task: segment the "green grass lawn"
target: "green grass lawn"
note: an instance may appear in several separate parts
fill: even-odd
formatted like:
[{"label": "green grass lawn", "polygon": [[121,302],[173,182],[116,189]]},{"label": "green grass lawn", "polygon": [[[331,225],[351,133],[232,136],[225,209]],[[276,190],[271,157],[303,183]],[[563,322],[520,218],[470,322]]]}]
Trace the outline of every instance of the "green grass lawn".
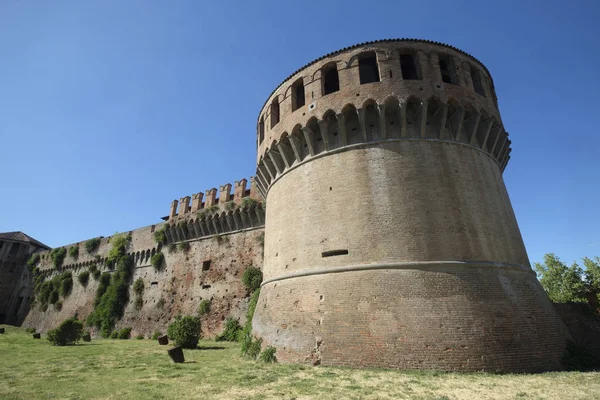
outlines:
[{"label": "green grass lawn", "polygon": [[184,364],[172,364],[166,352],[168,346],[160,346],[153,340],[95,340],[74,346],[54,347],[44,338],[36,340],[22,329],[5,326],[7,333],[0,336],[0,399],[189,399],[395,399],[586,399],[600,399],[600,372],[568,372],[525,375],[498,375],[479,373],[466,374],[366,369],[355,369],[296,365],[266,364],[241,358],[237,344],[201,340],[198,350],[184,350],[186,360]]}]

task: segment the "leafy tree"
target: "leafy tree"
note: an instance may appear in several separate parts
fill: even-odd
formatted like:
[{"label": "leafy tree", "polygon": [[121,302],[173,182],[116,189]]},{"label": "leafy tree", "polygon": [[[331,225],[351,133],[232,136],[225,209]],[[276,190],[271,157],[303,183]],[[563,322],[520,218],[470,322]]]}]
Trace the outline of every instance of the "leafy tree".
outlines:
[{"label": "leafy tree", "polygon": [[173,322],[169,325],[167,333],[168,337],[174,341],[176,345],[186,348],[192,349],[196,348],[201,335],[201,322],[199,317],[191,316],[177,316]]},{"label": "leafy tree", "polygon": [[535,263],[534,267],[538,275],[540,282],[547,293],[551,301],[556,303],[577,302],[587,302],[586,295],[587,290],[583,278],[583,271],[575,262],[568,268],[554,253],[544,255],[544,264]]}]

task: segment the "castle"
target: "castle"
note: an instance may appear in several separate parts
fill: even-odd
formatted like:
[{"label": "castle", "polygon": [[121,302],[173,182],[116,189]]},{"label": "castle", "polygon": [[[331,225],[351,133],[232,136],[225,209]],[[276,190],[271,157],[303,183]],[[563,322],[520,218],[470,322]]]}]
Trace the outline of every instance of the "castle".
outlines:
[{"label": "castle", "polygon": [[[141,309],[130,300],[119,326],[132,326],[135,333],[147,334],[165,327],[174,314],[194,313],[201,299],[212,299],[211,312],[202,323],[205,335],[218,333],[227,315],[243,320],[249,297],[239,279],[248,266],[262,267],[264,278],[253,322],[253,333],[276,348],[279,361],[333,365],[455,370],[532,371],[559,369],[565,346],[565,328],[532,271],[502,176],[510,157],[510,141],[501,119],[492,78],[483,64],[463,51],[441,43],[410,39],[393,39],[360,44],[328,54],[306,65],[282,82],[266,100],[257,120],[257,170],[248,190],[246,179],[221,188],[173,201],[166,221],[132,231],[128,252],[135,262],[134,279],[143,278],[146,288]],[[91,281],[85,286],[75,282],[71,295],[61,301],[61,306],[42,309],[34,304],[23,323],[46,331],[73,314],[86,316],[92,311],[97,282]],[[77,273],[94,265],[104,271],[111,238],[102,238],[97,249],[86,253],[83,242],[63,247],[78,247],[77,256],[67,256],[61,269]],[[57,274],[47,251],[42,251],[38,268],[48,279]],[[166,269],[154,270],[149,260],[160,251],[164,254]],[[165,231],[165,243],[154,241],[156,230]],[[188,243],[179,252],[174,244]],[[30,272],[22,268],[24,280]]]}]

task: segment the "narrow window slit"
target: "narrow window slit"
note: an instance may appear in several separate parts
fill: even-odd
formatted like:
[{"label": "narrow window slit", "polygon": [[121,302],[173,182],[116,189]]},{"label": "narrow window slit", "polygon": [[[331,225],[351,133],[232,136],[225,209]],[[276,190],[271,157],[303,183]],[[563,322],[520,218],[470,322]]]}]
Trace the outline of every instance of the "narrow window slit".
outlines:
[{"label": "narrow window slit", "polygon": [[331,250],[323,252],[322,251],[322,256],[323,258],[328,257],[343,255],[348,255],[349,253],[350,252],[346,249],[340,249],[336,250]]}]

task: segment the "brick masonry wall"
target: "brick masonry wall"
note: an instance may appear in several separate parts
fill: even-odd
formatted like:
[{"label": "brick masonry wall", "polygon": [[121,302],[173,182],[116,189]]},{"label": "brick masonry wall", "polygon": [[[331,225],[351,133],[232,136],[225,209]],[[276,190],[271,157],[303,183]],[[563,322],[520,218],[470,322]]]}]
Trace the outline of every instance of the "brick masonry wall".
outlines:
[{"label": "brick masonry wall", "polygon": [[[133,327],[132,335],[143,334],[147,336],[157,330],[163,332],[173,317],[179,314],[188,314],[195,315],[200,301],[204,299],[212,299],[211,313],[202,319],[204,336],[211,337],[221,332],[223,322],[229,315],[237,318],[244,324],[249,294],[241,283],[241,277],[245,269],[250,266],[262,267],[262,241],[263,229],[256,229],[243,232],[191,241],[189,251],[184,252],[180,250],[170,253],[166,247],[162,249],[165,259],[164,269],[159,272],[155,271],[148,257],[137,262],[132,282],[141,277],[145,285],[142,310],[136,310],[134,305],[135,295],[130,286],[130,300],[123,317],[116,327]],[[57,312],[51,304],[44,313],[35,305],[29,313],[23,325],[27,327],[35,327],[39,331],[44,332],[55,327],[66,318],[77,314],[80,319],[87,317],[92,310],[98,283],[91,276],[87,287],[83,287],[77,279],[79,273],[89,268],[89,263],[94,262],[94,257],[86,254],[81,243],[79,260],[65,259],[65,269],[73,272],[74,284],[72,294],[63,300],[62,310]],[[132,232],[132,242],[129,249],[131,254],[141,251],[151,251],[157,247],[152,235],[153,229],[161,229],[161,225],[154,227],[146,227]],[[105,257],[110,248],[109,238],[105,238],[96,254],[101,257]],[[210,269],[203,271],[203,262],[210,260]],[[162,309],[155,306],[161,298],[166,302]],[[52,266],[47,258],[42,266],[46,269]],[[100,266],[103,272],[108,270]]]}]

